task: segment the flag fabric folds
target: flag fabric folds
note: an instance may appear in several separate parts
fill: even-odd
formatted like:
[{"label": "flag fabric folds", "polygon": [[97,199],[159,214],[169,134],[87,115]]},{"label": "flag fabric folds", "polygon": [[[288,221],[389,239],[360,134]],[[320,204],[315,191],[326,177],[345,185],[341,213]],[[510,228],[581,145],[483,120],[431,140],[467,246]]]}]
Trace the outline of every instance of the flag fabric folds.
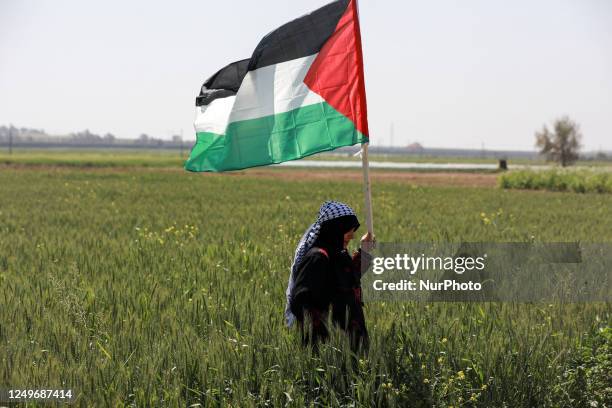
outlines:
[{"label": "flag fabric folds", "polygon": [[194,123],[197,140],[185,165],[188,171],[226,171],[265,165],[298,159],[320,152],[368,141],[368,126],[360,32],[356,0],[339,0],[290,22],[271,32],[262,39],[250,58],[227,65],[206,81],[196,99],[196,118]]}]

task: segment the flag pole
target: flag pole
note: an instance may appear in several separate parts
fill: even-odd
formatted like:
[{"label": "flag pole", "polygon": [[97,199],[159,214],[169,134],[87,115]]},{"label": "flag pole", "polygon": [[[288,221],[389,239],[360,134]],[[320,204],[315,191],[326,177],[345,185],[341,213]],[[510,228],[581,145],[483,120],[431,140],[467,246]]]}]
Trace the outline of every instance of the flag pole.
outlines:
[{"label": "flag pole", "polygon": [[[366,220],[367,232],[372,236],[374,235],[373,228],[373,217],[371,201],[371,187],[369,173],[369,166],[368,151],[369,141],[362,143],[361,150],[363,177],[363,181],[365,201]],[[359,9],[359,0],[354,0],[355,2],[357,16],[357,20],[359,25],[359,30],[360,31],[361,25]],[[363,51],[359,50],[360,54]],[[358,34],[360,37],[360,32]]]},{"label": "flag pole", "polygon": [[369,141],[362,144],[361,150],[362,166],[363,171],[365,204],[366,216],[366,224],[368,233],[373,236],[373,220],[371,200],[371,190],[370,185],[369,168],[368,151]]}]

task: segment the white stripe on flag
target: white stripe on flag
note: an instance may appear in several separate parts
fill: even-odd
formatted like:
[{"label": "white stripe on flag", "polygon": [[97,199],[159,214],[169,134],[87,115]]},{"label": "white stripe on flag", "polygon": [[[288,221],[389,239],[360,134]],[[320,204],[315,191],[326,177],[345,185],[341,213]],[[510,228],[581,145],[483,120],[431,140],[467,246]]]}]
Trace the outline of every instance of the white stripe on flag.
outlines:
[{"label": "white stripe on flag", "polygon": [[303,82],[306,75],[317,54],[310,56],[289,61],[261,68],[247,73],[236,96],[236,101],[230,117],[230,122],[259,118],[286,112],[311,104],[323,102],[322,98],[317,94],[311,91]]},{"label": "white stripe on flag", "polygon": [[207,106],[196,107],[196,117],[194,125],[197,132],[210,132],[218,134],[224,134],[229,123],[239,121],[260,118],[290,111],[305,106],[323,102],[323,98],[309,89],[303,82],[305,77],[317,54],[289,61],[265,67],[247,73],[236,95],[231,97],[222,98],[214,100]]},{"label": "white stripe on flag", "polygon": [[217,134],[224,134],[228,123],[229,123],[229,118],[236,96],[228,96],[230,97],[221,98],[213,100],[210,104],[196,107],[196,117],[194,123],[194,125],[196,132],[209,132]]}]

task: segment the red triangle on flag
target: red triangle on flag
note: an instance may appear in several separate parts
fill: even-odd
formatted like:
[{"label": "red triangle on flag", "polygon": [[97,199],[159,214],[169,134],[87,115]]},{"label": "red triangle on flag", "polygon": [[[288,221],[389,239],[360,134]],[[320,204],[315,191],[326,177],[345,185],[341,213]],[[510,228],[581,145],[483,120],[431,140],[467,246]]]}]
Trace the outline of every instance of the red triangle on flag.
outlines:
[{"label": "red triangle on flag", "polygon": [[345,12],[339,21],[335,31],[322,48],[305,77],[304,82],[311,90],[319,95],[336,110],[351,120],[359,132],[368,138],[368,126],[362,51],[360,31],[356,0],[351,0]]}]

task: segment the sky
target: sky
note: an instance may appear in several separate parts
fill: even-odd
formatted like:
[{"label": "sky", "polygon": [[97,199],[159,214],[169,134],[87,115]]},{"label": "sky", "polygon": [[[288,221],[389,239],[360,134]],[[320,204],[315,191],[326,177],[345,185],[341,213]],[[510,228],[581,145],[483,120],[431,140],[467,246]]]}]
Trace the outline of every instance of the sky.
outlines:
[{"label": "sky", "polygon": [[[565,114],[580,124],[585,150],[612,150],[612,0],[466,0],[400,1],[360,0],[360,8],[371,145],[402,145],[418,142],[427,147],[441,147],[534,150],[534,132]],[[185,140],[193,139],[194,101],[203,81],[230,62],[249,57],[262,36],[280,25],[324,5],[327,0],[302,0],[214,1],[202,0],[149,1],[0,0],[0,124],[42,129],[52,134],[65,134],[86,129],[99,134],[111,133],[121,138],[136,138],[142,133],[165,139],[182,132]]]}]

